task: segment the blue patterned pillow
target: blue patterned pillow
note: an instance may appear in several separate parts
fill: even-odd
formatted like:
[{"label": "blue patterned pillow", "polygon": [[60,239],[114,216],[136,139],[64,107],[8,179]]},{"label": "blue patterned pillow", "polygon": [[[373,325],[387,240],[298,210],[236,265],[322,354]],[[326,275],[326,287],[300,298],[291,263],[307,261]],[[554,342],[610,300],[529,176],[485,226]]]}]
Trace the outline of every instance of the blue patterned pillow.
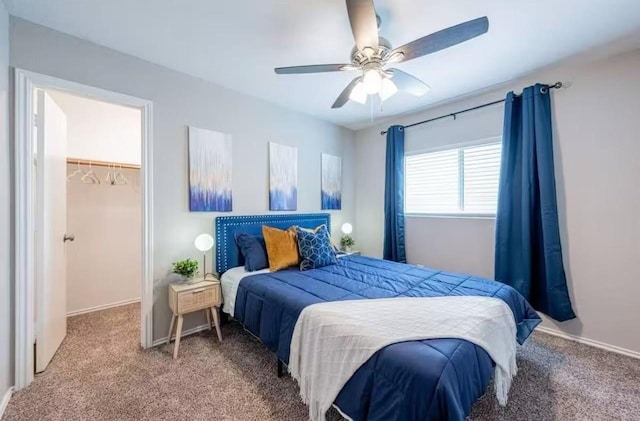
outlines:
[{"label": "blue patterned pillow", "polygon": [[306,270],[318,268],[329,265],[336,264],[337,260],[330,239],[327,227],[323,225],[314,232],[311,232],[297,228],[297,239],[300,254],[302,258],[300,266],[300,270]]}]

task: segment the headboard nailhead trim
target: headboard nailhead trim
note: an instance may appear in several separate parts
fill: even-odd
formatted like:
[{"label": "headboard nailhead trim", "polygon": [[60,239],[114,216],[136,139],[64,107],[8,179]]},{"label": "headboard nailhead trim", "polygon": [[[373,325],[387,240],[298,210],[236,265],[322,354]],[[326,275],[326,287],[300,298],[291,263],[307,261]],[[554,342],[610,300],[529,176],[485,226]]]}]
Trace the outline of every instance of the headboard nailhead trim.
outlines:
[{"label": "headboard nailhead trim", "polygon": [[281,223],[300,224],[311,221],[318,221],[327,225],[330,233],[331,229],[331,221],[329,213],[314,213],[312,214],[292,214],[258,215],[228,216],[216,217],[215,222],[216,254],[216,271],[221,274],[230,268],[230,261],[232,253],[237,254],[237,247],[234,239],[230,237],[233,228],[244,226],[267,225],[270,223]]}]

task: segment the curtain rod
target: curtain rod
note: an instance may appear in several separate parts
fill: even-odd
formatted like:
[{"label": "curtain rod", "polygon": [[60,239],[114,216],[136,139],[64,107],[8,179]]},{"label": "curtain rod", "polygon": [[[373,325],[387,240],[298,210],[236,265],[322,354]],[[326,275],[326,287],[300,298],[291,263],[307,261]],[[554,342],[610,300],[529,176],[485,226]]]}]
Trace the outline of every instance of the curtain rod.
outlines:
[{"label": "curtain rod", "polygon": [[[404,126],[400,126],[404,129],[419,125],[450,117],[453,117],[455,121],[457,115],[487,107],[501,103],[503,103],[505,99],[495,101],[491,102],[466,109],[456,112],[441,116],[421,121]],[[541,92],[544,93],[548,92],[549,89],[558,89],[564,86],[562,82],[557,82],[553,84],[548,84],[546,88],[544,87],[541,88]],[[388,131],[381,131],[380,134],[385,135]]]},{"label": "curtain rod", "polygon": [[67,158],[66,162],[69,164],[83,165],[87,166],[106,167],[122,169],[139,169],[142,167],[139,165],[133,164],[102,161],[92,160],[73,158]]}]

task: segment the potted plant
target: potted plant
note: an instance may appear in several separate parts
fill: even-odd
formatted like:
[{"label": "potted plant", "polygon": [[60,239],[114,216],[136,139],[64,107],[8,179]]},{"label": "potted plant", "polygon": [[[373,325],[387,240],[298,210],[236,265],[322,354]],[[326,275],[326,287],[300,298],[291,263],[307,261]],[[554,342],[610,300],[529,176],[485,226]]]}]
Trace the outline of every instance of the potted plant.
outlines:
[{"label": "potted plant", "polygon": [[356,244],[352,237],[348,235],[343,235],[340,241],[340,243],[341,247],[344,252],[351,252],[352,247]]},{"label": "potted plant", "polygon": [[198,263],[195,259],[187,258],[189,259],[178,261],[173,263],[173,272],[180,275],[184,277],[187,282],[191,282],[194,277],[198,271]]}]

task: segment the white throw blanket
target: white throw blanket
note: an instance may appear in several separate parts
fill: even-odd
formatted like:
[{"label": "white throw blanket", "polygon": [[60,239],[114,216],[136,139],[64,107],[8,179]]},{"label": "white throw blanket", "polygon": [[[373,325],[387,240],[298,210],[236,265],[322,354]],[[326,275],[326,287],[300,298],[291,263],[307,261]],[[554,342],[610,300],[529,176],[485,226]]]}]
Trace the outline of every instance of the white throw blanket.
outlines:
[{"label": "white throw blanket", "polygon": [[516,360],[516,328],[513,314],[509,306],[500,299],[488,297],[458,296],[454,297],[395,298],[328,302],[310,305],[301,312],[294,330],[290,351],[289,371],[299,384],[302,399],[309,407],[309,416],[312,421],[322,420],[342,388],[360,366],[379,350],[391,344],[407,341],[442,338],[456,338],[466,340],[483,348],[495,362],[495,384],[497,397],[501,405],[506,405],[509,388],[517,371]]}]

